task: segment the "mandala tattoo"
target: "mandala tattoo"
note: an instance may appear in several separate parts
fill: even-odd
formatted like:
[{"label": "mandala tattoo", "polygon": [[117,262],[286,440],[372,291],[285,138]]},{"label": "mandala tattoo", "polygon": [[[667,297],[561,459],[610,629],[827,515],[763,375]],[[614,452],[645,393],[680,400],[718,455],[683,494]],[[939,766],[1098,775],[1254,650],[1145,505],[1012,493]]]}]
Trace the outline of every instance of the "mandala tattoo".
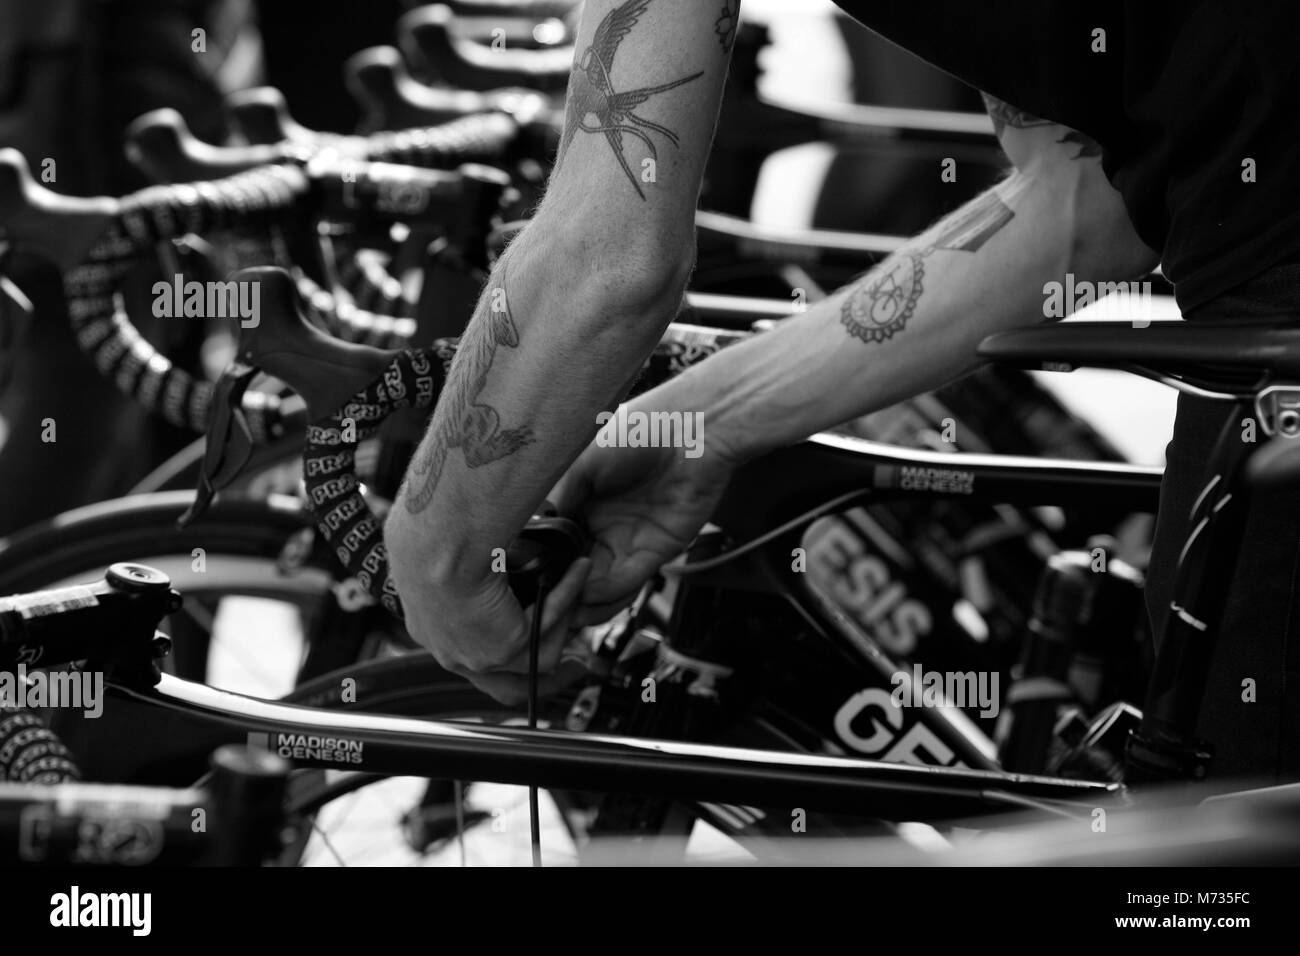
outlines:
[{"label": "mandala tattoo", "polygon": [[850,335],[866,344],[885,342],[903,330],[915,311],[924,290],[924,261],[937,250],[975,253],[1014,218],[1014,213],[996,192],[989,192],[964,207],[921,238],[916,248],[899,252],[889,259],[848,295],[841,306],[840,321]]},{"label": "mandala tattoo", "polygon": [[645,194],[625,155],[624,135],[631,136],[644,144],[652,159],[657,159],[657,148],[650,135],[656,132],[676,147],[680,144],[677,134],[663,125],[649,121],[633,111],[653,96],[693,81],[704,74],[700,72],[667,83],[623,91],[616,89],[612,77],[615,56],[623,40],[629,33],[653,0],[628,0],[607,14],[597,28],[592,41],[576,64],[571,74],[567,97],[564,129],[557,155],[557,164],[561,161],[577,132],[603,134],[627,178],[643,201]]},{"label": "mandala tattoo", "polygon": [[872,275],[871,280],[849,295],[841,309],[841,322],[852,336],[867,344],[884,342],[903,329],[913,313],[923,291],[924,255],[914,253],[897,257],[886,264],[887,268]]},{"label": "mandala tattoo", "polygon": [[530,427],[502,428],[500,413],[489,404],[479,401],[499,347],[518,348],[520,335],[509,309],[502,271],[500,285],[487,293],[459,348],[428,435],[409,471],[404,499],[407,510],[413,514],[423,511],[431,501],[452,449],[461,449],[467,468],[477,468],[510,456],[533,441],[533,431]]}]

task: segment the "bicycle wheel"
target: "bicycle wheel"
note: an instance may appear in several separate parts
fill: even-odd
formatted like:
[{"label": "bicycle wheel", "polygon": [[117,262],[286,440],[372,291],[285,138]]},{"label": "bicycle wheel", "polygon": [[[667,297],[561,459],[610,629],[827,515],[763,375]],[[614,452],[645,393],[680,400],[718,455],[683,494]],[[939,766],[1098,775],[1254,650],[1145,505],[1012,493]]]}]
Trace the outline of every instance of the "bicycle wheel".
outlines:
[{"label": "bicycle wheel", "polygon": [[222,496],[204,515],[182,530],[175,523],[193,498],[188,492],[165,492],[124,498],[78,509],[31,527],[0,543],[0,595],[46,589],[97,579],[108,565],[121,560],[142,563],[166,573],[185,597],[184,606],[161,626],[175,644],[167,667],[179,676],[262,697],[279,697],[291,690],[300,679],[350,663],[390,643],[410,647],[403,629],[336,573],[334,559],[317,541],[311,517],[294,499],[274,495],[261,500]]},{"label": "bicycle wheel", "polygon": [[[282,865],[456,865],[462,863],[527,864],[530,852],[526,788],[474,782],[430,780],[418,777],[378,777],[364,773],[312,770],[298,775],[291,785],[288,811],[305,822],[281,858]],[[420,662],[422,679],[418,688],[409,682],[391,693],[371,692],[359,684],[357,698],[367,711],[475,723],[526,724],[525,712],[501,705],[459,677],[443,671],[440,679],[431,658]],[[574,862],[583,833],[585,802],[573,794],[542,792],[538,794],[543,849],[547,863]],[[544,702],[537,726],[545,728],[561,725],[568,704],[561,699]],[[312,702],[338,709],[340,672],[320,678],[321,698]],[[289,698],[297,703],[303,699],[297,692]]]}]

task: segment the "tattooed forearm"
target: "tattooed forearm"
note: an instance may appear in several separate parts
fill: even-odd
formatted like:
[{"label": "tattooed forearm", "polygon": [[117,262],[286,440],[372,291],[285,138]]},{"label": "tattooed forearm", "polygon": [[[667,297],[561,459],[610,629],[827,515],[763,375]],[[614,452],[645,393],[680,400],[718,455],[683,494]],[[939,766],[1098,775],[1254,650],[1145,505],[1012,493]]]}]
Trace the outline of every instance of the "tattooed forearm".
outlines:
[{"label": "tattooed forearm", "polygon": [[644,201],[645,194],[625,155],[625,134],[643,143],[652,159],[657,159],[657,148],[650,134],[657,132],[675,147],[680,144],[677,134],[663,125],[649,121],[633,111],[653,96],[698,79],[702,72],[657,85],[622,91],[616,89],[612,76],[615,57],[621,43],[653,0],[627,0],[607,14],[597,28],[591,43],[574,66],[568,87],[564,128],[557,156],[557,164],[562,161],[577,132],[603,135],[628,179]]},{"label": "tattooed forearm", "polygon": [[730,53],[735,40],[736,31],[738,26],[738,8],[739,0],[723,0],[720,14],[715,23],[715,32],[724,53]]},{"label": "tattooed forearm", "polygon": [[477,468],[512,455],[534,439],[531,427],[502,428],[500,413],[489,404],[477,400],[485,387],[499,347],[517,348],[521,337],[510,311],[502,271],[499,283],[486,292],[474,319],[462,340],[434,417],[434,422],[408,472],[403,498],[408,511],[413,514],[423,511],[431,501],[452,450],[461,449],[466,467]]},{"label": "tattooed forearm", "polygon": [[990,191],[963,207],[920,238],[912,249],[900,251],[870,273],[845,299],[841,307],[840,321],[850,335],[865,343],[884,342],[903,330],[915,311],[924,290],[925,260],[936,251],[961,251],[975,253],[1014,218],[1014,213],[996,191]]},{"label": "tattooed forearm", "polygon": [[929,251],[936,249],[956,251],[976,252],[991,238],[1002,229],[1015,217],[1010,208],[995,191],[990,191],[973,200],[939,223],[931,231],[932,239],[929,243]]}]

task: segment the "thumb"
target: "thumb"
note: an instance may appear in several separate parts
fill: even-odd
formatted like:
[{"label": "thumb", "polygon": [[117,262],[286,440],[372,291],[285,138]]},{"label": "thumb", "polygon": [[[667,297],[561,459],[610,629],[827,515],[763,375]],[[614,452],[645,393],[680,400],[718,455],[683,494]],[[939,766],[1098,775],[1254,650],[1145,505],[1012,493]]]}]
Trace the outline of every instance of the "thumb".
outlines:
[{"label": "thumb", "polygon": [[[584,556],[574,560],[561,579],[547,594],[542,611],[542,633],[549,634],[560,623],[567,620],[573,608],[580,598],[593,565],[590,558]],[[530,612],[536,614],[538,609],[533,607]]]}]

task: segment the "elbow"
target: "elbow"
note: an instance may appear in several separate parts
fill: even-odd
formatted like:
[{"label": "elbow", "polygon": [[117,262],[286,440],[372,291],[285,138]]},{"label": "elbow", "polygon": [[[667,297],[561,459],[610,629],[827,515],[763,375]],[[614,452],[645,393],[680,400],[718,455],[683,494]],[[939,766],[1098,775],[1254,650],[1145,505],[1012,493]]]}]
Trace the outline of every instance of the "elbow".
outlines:
[{"label": "elbow", "polygon": [[530,271],[551,296],[559,297],[547,311],[562,321],[582,323],[587,334],[640,338],[641,334],[656,341],[678,312],[695,263],[694,228],[673,232],[623,222],[617,228],[574,230],[548,227],[543,222],[534,222],[525,233],[531,239],[520,252],[536,265]]},{"label": "elbow", "polygon": [[1137,234],[1121,195],[1106,179],[1098,162],[1073,162],[1050,178],[1050,187],[1056,194],[1068,197],[1067,271],[1079,276],[1105,279],[1134,278],[1147,274],[1159,264],[1159,256]]},{"label": "elbow", "polygon": [[607,305],[611,315],[625,315],[631,318],[661,318],[665,326],[677,314],[696,262],[693,232],[688,239],[655,241],[651,236],[625,242],[593,277],[593,293]]},{"label": "elbow", "polygon": [[384,520],[383,535],[390,572],[395,579],[400,575],[404,575],[407,568],[412,564],[411,539],[407,532],[410,524],[410,518],[401,503],[396,501]]},{"label": "elbow", "polygon": [[588,234],[569,246],[569,253],[585,264],[585,283],[592,294],[614,314],[625,313],[641,314],[656,313],[670,307],[675,313],[688,284],[696,260],[693,222],[690,229],[681,231],[639,227],[626,224],[602,234]]}]

